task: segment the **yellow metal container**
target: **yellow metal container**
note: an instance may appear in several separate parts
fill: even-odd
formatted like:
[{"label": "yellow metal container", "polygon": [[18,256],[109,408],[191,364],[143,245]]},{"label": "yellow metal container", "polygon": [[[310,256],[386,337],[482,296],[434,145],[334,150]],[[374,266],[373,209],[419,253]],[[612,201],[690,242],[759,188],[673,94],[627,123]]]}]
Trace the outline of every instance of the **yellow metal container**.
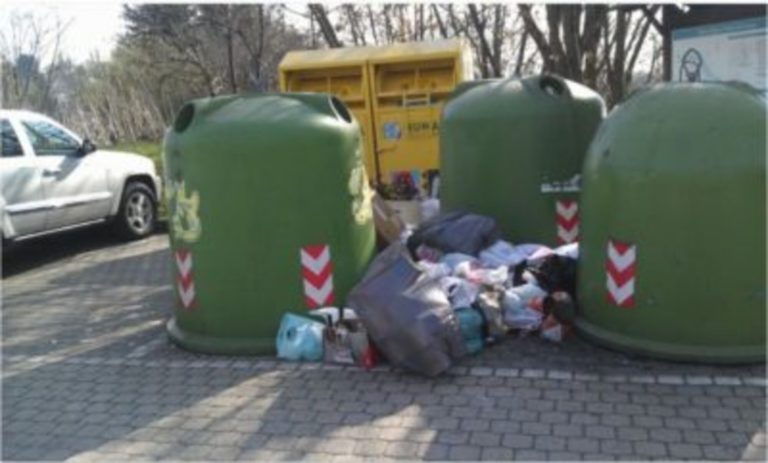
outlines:
[{"label": "yellow metal container", "polygon": [[324,92],[333,94],[345,102],[357,119],[363,132],[366,168],[370,177],[378,183],[390,183],[394,174],[402,172],[416,173],[419,177],[423,172],[439,168],[438,125],[443,103],[458,83],[472,78],[472,54],[468,43],[463,40],[437,40],[439,41],[405,43],[376,47],[362,47],[288,52],[280,65],[280,80],[281,92]]},{"label": "yellow metal container", "polygon": [[455,40],[398,44],[380,49],[370,57],[368,65],[371,82],[371,94],[375,135],[375,157],[377,164],[378,181],[389,184],[394,173],[416,171],[421,172],[439,169],[439,121],[443,104],[458,83],[472,78],[471,50],[466,42]]},{"label": "yellow metal container", "polygon": [[358,121],[362,134],[362,141],[365,153],[364,160],[366,170],[372,178],[375,173],[374,158],[369,154],[374,152],[374,140],[372,136],[372,112],[370,100],[368,68],[364,48],[336,48],[338,49],[296,51],[288,52],[280,64],[280,91],[285,92],[316,92],[333,94],[343,101]]}]

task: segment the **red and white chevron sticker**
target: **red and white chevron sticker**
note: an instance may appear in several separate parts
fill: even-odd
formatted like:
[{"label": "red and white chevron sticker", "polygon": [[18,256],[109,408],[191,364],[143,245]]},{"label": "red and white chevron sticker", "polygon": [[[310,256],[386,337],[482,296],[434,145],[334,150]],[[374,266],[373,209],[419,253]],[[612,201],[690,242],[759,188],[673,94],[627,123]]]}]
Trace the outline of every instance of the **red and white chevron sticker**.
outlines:
[{"label": "red and white chevron sticker", "polygon": [[303,284],[305,299],[307,306],[311,309],[332,305],[334,301],[333,280],[333,274],[330,248],[327,244],[306,246],[300,250],[300,255],[302,268]]},{"label": "red and white chevron sticker", "polygon": [[568,244],[579,240],[579,226],[578,203],[574,200],[556,200],[556,211],[557,233],[558,244]]},{"label": "red and white chevron sticker", "polygon": [[194,308],[195,300],[195,288],[193,276],[193,261],[191,251],[180,249],[175,252],[175,262],[178,273],[177,278],[177,293],[182,306],[186,309]]},{"label": "red and white chevron sticker", "polygon": [[607,248],[606,270],[607,276],[607,296],[610,303],[619,307],[626,308],[634,307],[635,278],[636,266],[636,245],[613,240],[609,240]]}]

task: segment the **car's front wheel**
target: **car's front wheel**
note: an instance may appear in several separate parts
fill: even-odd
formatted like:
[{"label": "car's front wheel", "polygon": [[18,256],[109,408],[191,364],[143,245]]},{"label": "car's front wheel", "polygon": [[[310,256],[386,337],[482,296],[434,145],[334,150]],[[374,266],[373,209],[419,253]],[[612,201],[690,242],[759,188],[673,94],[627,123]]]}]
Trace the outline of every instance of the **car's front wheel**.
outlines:
[{"label": "car's front wheel", "polygon": [[157,211],[157,201],[153,192],[145,183],[137,181],[127,183],[125,187],[118,214],[116,218],[115,225],[119,234],[126,239],[138,239],[143,238],[151,234],[155,230]]}]

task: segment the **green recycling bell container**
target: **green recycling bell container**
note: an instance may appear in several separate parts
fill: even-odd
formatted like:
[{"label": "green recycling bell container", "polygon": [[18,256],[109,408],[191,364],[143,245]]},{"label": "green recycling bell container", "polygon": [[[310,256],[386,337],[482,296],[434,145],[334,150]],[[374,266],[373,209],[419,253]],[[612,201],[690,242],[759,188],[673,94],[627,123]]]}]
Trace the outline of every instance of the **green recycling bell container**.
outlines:
[{"label": "green recycling bell container", "polygon": [[443,111],[440,132],[441,180],[441,207],[443,211],[462,210],[496,218],[505,238],[515,243],[532,242],[554,245],[577,241],[579,234],[579,176],[588,145],[605,113],[604,103],[599,95],[585,86],[551,75],[519,79],[489,80],[465,83],[457,88]]},{"label": "green recycling bell container", "polygon": [[287,312],[299,313],[322,306],[344,304],[347,292],[358,282],[374,252],[371,194],[362,162],[359,127],[341,102],[324,94],[285,94],[228,96],[193,101],[182,108],[165,138],[164,153],[175,300],[174,314],[167,327],[171,338],[184,348],[209,353],[244,354],[272,353],[281,317]]},{"label": "green recycling bell container", "polygon": [[578,287],[579,303],[578,330],[585,336],[601,344],[624,351],[663,358],[691,361],[734,363],[760,361],[765,359],[766,289],[766,102],[763,96],[749,87],[733,84],[664,84],[640,91],[609,114],[590,147],[583,171],[581,250]]}]

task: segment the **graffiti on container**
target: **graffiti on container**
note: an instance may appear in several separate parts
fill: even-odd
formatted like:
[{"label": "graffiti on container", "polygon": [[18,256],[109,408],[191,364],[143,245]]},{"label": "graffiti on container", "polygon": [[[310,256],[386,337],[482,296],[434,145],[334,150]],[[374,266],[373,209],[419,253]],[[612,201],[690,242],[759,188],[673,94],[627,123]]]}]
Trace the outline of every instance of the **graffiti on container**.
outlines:
[{"label": "graffiti on container", "polygon": [[191,243],[195,242],[199,239],[202,232],[202,226],[198,214],[200,199],[199,195],[197,191],[192,191],[188,194],[184,181],[174,181],[172,180],[168,182],[168,189],[169,207],[171,215],[171,224],[172,232],[175,238],[185,242]]},{"label": "graffiti on container", "polygon": [[561,181],[543,182],[540,189],[541,193],[553,193],[576,192],[580,192],[581,174],[577,174],[567,180]]},{"label": "graffiti on container", "polygon": [[359,156],[358,157],[355,167],[351,170],[348,185],[348,190],[352,198],[352,214],[356,223],[362,225],[368,222],[372,219],[373,215],[371,204],[372,198],[374,194],[373,190],[370,188],[365,168]]}]

